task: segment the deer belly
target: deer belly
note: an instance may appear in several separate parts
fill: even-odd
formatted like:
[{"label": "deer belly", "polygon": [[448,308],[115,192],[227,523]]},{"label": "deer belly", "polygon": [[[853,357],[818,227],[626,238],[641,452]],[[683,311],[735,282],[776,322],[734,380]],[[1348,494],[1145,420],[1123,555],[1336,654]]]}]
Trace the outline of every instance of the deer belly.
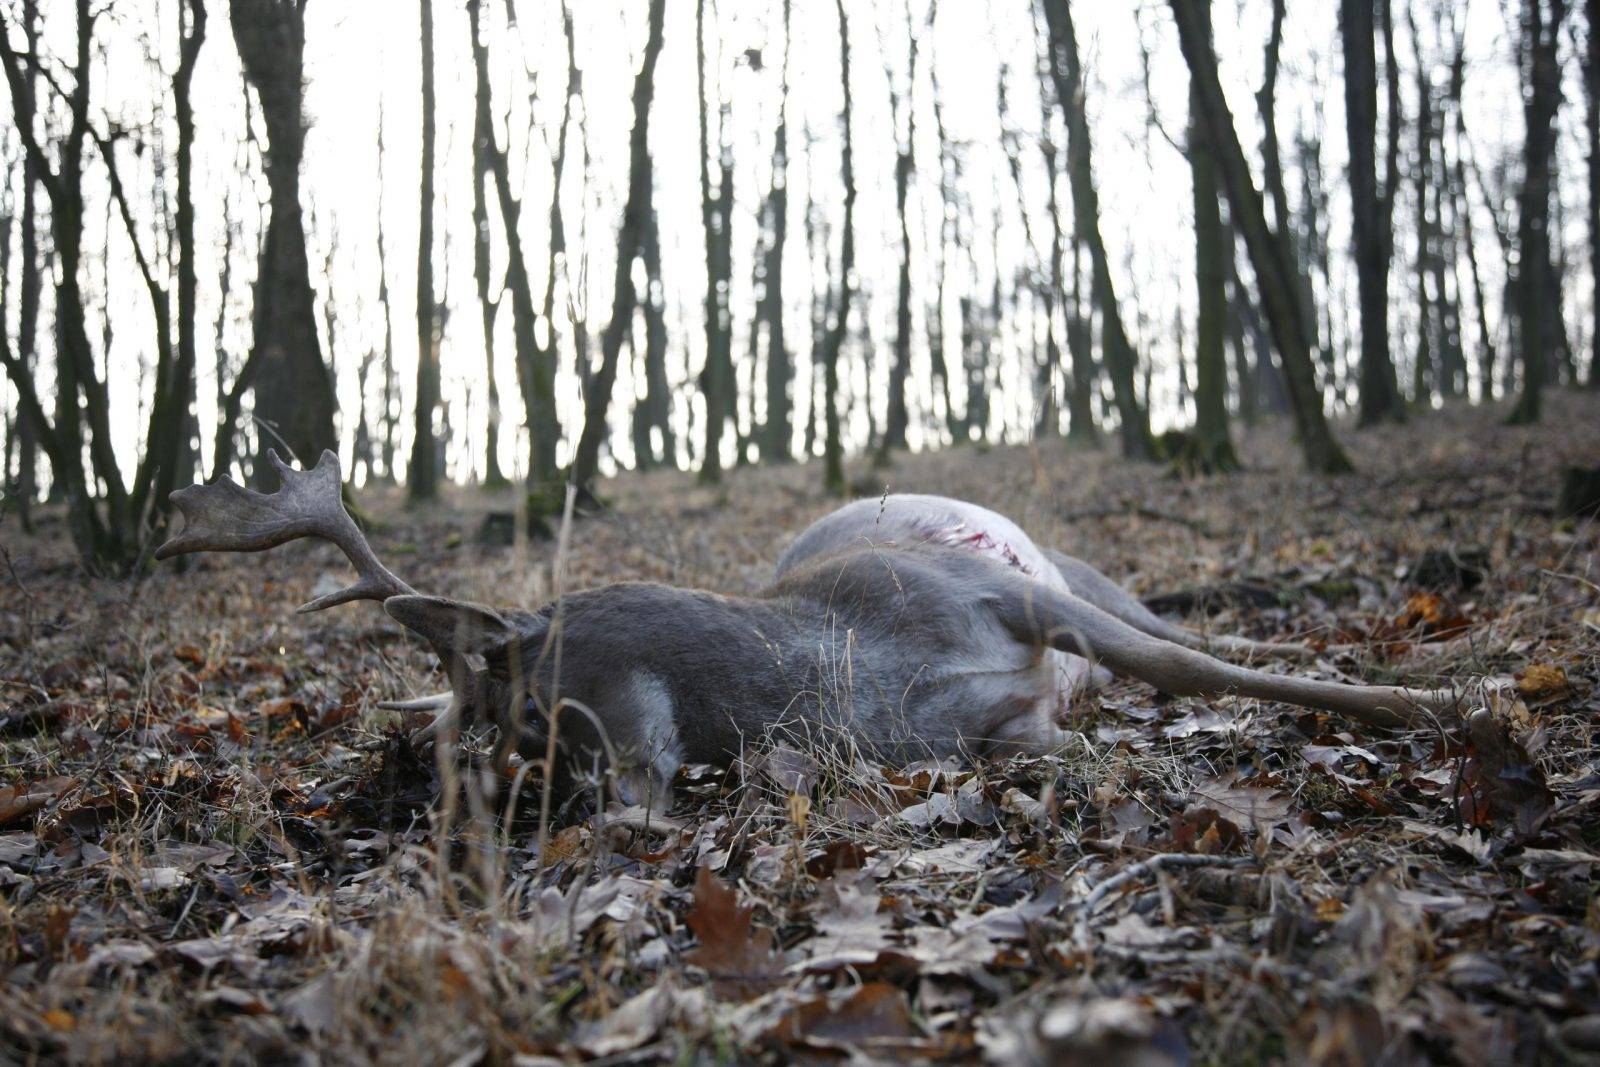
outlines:
[{"label": "deer belly", "polygon": [[1048,585],[1067,592],[1068,586],[1058,570],[1024,531],[1009,519],[988,509],[960,501],[938,498],[901,497],[905,508],[912,513],[906,516],[925,538],[933,542],[965,550],[992,559]]},{"label": "deer belly", "polygon": [[[933,542],[968,551],[996,561],[1050,587],[1070,593],[1070,587],[1058,569],[1018,525],[994,511],[960,501],[925,497],[890,498],[891,508],[896,500],[904,501],[905,516],[925,538]],[[1046,651],[1042,662],[1040,704],[1049,706],[1053,716],[1063,715],[1074,700],[1096,682],[1094,666],[1083,657],[1054,649]]]}]

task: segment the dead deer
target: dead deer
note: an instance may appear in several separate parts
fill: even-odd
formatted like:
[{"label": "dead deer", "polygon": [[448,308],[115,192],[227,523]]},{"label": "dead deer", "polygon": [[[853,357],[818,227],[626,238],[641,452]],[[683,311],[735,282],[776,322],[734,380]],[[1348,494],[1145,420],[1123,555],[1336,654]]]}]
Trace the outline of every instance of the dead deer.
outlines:
[{"label": "dead deer", "polygon": [[515,748],[542,759],[553,729],[563,751],[581,764],[609,768],[624,801],[657,802],[682,763],[728,763],[757,739],[779,738],[792,745],[849,743],[873,758],[893,763],[959,755],[988,757],[1049,752],[1068,740],[1062,713],[1098,681],[1097,664],[1173,695],[1249,697],[1332,711],[1372,726],[1406,726],[1455,708],[1453,691],[1353,685],[1263,672],[1214,659],[1203,647],[1249,656],[1302,657],[1309,649],[1226,637],[1207,638],[1159,619],[1109,579],[1081,560],[1039,547],[1012,521],[976,505],[934,496],[894,495],[849,503],[814,523],[781,555],[772,586],[755,596],[735,596],[629,581],[569,594],[535,612],[496,609],[418,593],[384,567],[342,505],[338,457],[326,451],[314,469],[300,471],[271,456],[283,485],[267,495],[226,480],[179,489],[171,498],[186,524],[156,552],[158,560],[195,551],[261,551],[301,537],[321,538],[341,548],[359,574],[356,584],[302,606],[305,613],[356,600],[373,600],[432,647],[450,679],[451,692],[402,705],[437,713],[418,741],[482,724],[498,727],[504,754]]}]

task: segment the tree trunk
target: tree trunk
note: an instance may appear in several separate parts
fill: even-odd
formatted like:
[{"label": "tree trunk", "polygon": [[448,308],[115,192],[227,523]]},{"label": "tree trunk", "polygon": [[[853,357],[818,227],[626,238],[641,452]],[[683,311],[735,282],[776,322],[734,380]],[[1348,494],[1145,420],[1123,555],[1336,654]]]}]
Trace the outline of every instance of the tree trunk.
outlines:
[{"label": "tree trunk", "polygon": [[178,445],[174,450],[176,461],[165,476],[157,475],[152,504],[164,513],[169,506],[167,499],[173,489],[194,480],[198,462],[199,440],[197,414],[197,284],[193,174],[194,121],[191,88],[205,34],[207,13],[204,0],[187,0],[188,26],[180,40],[180,64],[174,80],[174,102],[178,137],[176,166],[177,196],[175,223],[179,262],[177,281],[177,361],[175,376],[179,391],[177,406],[181,414]]},{"label": "tree trunk", "polygon": [[[1227,309],[1228,237],[1221,218],[1215,156],[1202,114],[1203,104],[1197,87],[1191,86],[1188,153],[1192,176],[1195,223],[1196,279],[1198,305],[1196,344],[1195,425],[1179,460],[1180,466],[1210,472],[1236,469],[1239,465],[1230,437],[1227,404],[1227,375],[1225,341]],[[1202,21],[1208,48],[1211,40],[1211,0],[1196,0],[1197,15]],[[1275,6],[1275,24],[1281,20],[1281,0]]]},{"label": "tree trunk", "polygon": [[1557,380],[1566,384],[1576,384],[1577,376],[1573,350],[1565,327],[1564,304],[1565,280],[1568,264],[1567,242],[1559,236],[1566,234],[1566,200],[1561,194],[1560,155],[1553,152],[1550,185],[1552,191],[1551,216],[1546,229],[1557,237],[1551,239],[1550,272],[1544,291],[1549,309],[1543,319],[1551,335],[1548,340],[1553,356]]},{"label": "tree trunk", "polygon": [[377,296],[383,320],[383,346],[381,376],[381,454],[384,480],[391,485],[396,481],[396,460],[400,402],[398,375],[394,355],[393,314],[387,278],[386,243],[384,237],[385,227],[383,216],[385,147],[383,133],[384,113],[380,97],[377,127],[377,205],[376,246],[378,282]]},{"label": "tree trunk", "polygon": [[[1452,64],[1444,96],[1438,97],[1433,125],[1435,163],[1430,178],[1434,207],[1434,232],[1437,242],[1431,261],[1434,290],[1437,295],[1441,394],[1449,398],[1467,396],[1469,375],[1465,347],[1464,299],[1460,265],[1463,232],[1470,230],[1470,222],[1462,219],[1455,189],[1456,167],[1447,133],[1452,111],[1459,97],[1459,91],[1453,82],[1456,72]],[[1434,8],[1435,36],[1442,44],[1442,10]],[[1447,226],[1445,219],[1447,207],[1451,216]]]},{"label": "tree trunk", "polygon": [[[12,234],[15,217],[12,197],[0,197],[0,339],[0,343],[9,344],[10,331],[9,312],[11,305],[12,273]],[[3,453],[0,457],[0,490],[7,502],[17,494],[18,477],[13,473],[20,446],[22,415],[18,409],[6,409],[5,417]],[[13,161],[8,159],[3,179],[9,191],[17,177]],[[0,523],[5,519],[0,512]]]},{"label": "tree trunk", "polygon": [[[84,199],[82,187],[83,149],[90,130],[89,111],[93,18],[88,0],[78,0],[76,7],[76,50],[71,93],[66,95],[67,131],[58,142],[54,166],[35,136],[32,120],[32,73],[37,37],[29,35],[30,56],[27,62],[11,49],[8,36],[0,32],[0,55],[22,146],[51,202],[51,227],[58,264],[55,299],[57,374],[57,419],[52,425],[39,398],[34,375],[10,349],[9,339],[0,339],[0,358],[18,394],[23,418],[32,421],[51,460],[56,482],[67,502],[69,531],[81,559],[94,570],[121,570],[134,557],[138,541],[135,527],[140,509],[132,505],[112,448],[109,393],[97,370],[87,334],[83,297],[78,278],[82,257]],[[106,511],[102,517],[94,494],[94,480],[99,481]],[[91,470],[86,474],[81,456],[87,444]]]},{"label": "tree trunk", "polygon": [[1098,446],[1099,437],[1095,426],[1093,404],[1096,388],[1096,367],[1093,359],[1091,313],[1085,313],[1082,290],[1082,243],[1073,235],[1073,281],[1066,305],[1066,335],[1072,371],[1072,379],[1069,397],[1069,440],[1088,446]]},{"label": "tree trunk", "polygon": [[791,459],[793,402],[791,393],[793,369],[784,334],[783,263],[787,233],[788,111],[790,81],[791,27],[792,0],[783,0],[784,54],[781,81],[780,109],[774,140],[771,184],[766,205],[768,223],[761,300],[757,310],[757,325],[764,323],[766,328],[766,417],[761,458],[772,463],[788,463]]},{"label": "tree trunk", "polygon": [[[39,176],[36,162],[31,155],[25,153],[22,164],[22,202],[20,228],[20,269],[18,303],[17,342],[23,372],[31,377],[36,373],[37,333],[42,281],[37,225]],[[18,458],[17,493],[19,521],[24,531],[33,532],[32,506],[38,493],[37,477],[38,451],[41,429],[25,411],[18,409]],[[14,115],[19,127],[32,131],[35,112],[35,74],[30,70],[13,97]],[[38,38],[37,0],[24,0],[22,11],[24,38],[31,54],[37,54]]]},{"label": "tree trunk", "polygon": [[1586,101],[1585,126],[1587,139],[1588,217],[1592,291],[1591,356],[1587,384],[1590,389],[1600,389],[1600,0],[1586,0],[1587,44],[1582,66]]},{"label": "tree trunk", "polygon": [[1318,335],[1309,275],[1303,268],[1303,259],[1295,238],[1286,191],[1281,151],[1276,122],[1276,92],[1286,11],[1286,0],[1272,0],[1272,21],[1265,53],[1263,83],[1255,98],[1263,129],[1262,146],[1264,189],[1272,204],[1274,229],[1288,247],[1296,270],[1293,281],[1302,306],[1302,321],[1307,332],[1305,339],[1308,349],[1318,349]]},{"label": "tree trunk", "polygon": [[705,404],[704,450],[699,475],[701,483],[717,483],[721,476],[721,440],[728,421],[735,421],[735,388],[731,354],[731,320],[728,300],[731,285],[732,163],[727,102],[719,100],[718,117],[719,174],[715,187],[711,177],[709,106],[706,72],[705,23],[706,0],[698,0],[696,7],[696,36],[701,208],[707,278],[704,301],[705,361],[700,380]]},{"label": "tree trunk", "polygon": [[[945,425],[954,443],[965,441],[967,437],[953,405],[945,338],[948,261],[954,223],[957,176],[953,150],[943,117],[943,107],[937,70],[938,65],[930,64],[930,84],[940,165],[940,222],[934,299],[926,317],[931,373],[944,409]],[[930,8],[930,31],[933,26],[934,8]]]},{"label": "tree trunk", "polygon": [[894,355],[889,374],[887,406],[883,436],[880,445],[880,458],[886,458],[889,451],[906,448],[909,417],[907,402],[907,385],[910,373],[912,316],[911,311],[911,238],[907,212],[908,194],[915,161],[915,86],[918,52],[918,38],[907,10],[908,70],[904,100],[904,139],[901,135],[902,96],[895,87],[895,81],[885,56],[885,76],[889,89],[890,113],[896,142],[894,175],[897,216],[899,225],[900,257],[898,269]]},{"label": "tree trunk", "polygon": [[1227,241],[1228,303],[1228,339],[1233,352],[1234,375],[1238,392],[1237,415],[1247,427],[1253,427],[1257,421],[1258,399],[1255,379],[1246,338],[1245,305],[1248,301],[1237,273],[1235,242],[1230,228]]},{"label": "tree trunk", "polygon": [[651,206],[652,163],[649,148],[649,122],[656,64],[662,47],[665,0],[650,0],[648,33],[642,65],[636,77],[632,97],[634,123],[630,139],[630,160],[628,194],[619,233],[611,320],[601,337],[601,362],[585,398],[585,420],[572,467],[572,483],[589,493],[598,474],[601,448],[607,436],[606,422],[621,349],[636,307],[637,296],[632,277],[633,262],[639,255],[642,232]]},{"label": "tree trunk", "polygon": [[[231,27],[245,73],[259,100],[268,135],[264,164],[270,192],[270,218],[260,255],[252,317],[254,339],[247,379],[255,391],[255,416],[274,431],[294,455],[307,462],[339,443],[334,428],[335,401],[332,378],[322,355],[316,322],[299,194],[300,169],[305,133],[302,105],[305,0],[230,0]],[[260,433],[258,454],[275,445],[273,433]],[[262,482],[270,469],[258,459],[254,479]]]},{"label": "tree trunk", "polygon": [[[808,458],[815,456],[820,440],[821,355],[824,345],[833,293],[828,277],[826,224],[816,199],[817,183],[810,167],[812,154],[808,151],[802,154],[806,162],[806,198],[803,217],[803,224],[810,288],[810,340],[808,357],[810,372],[802,456]],[[816,142],[808,123],[803,130],[803,142],[808,148]],[[819,274],[825,280],[818,285]]]},{"label": "tree trunk", "polygon": [[[170,492],[193,479],[195,450],[196,288],[192,167],[194,124],[190,87],[205,34],[206,12],[203,0],[188,0],[180,9],[184,25],[180,26],[179,63],[173,79],[175,123],[177,127],[175,233],[178,298],[176,359],[170,352],[170,315],[167,295],[152,274],[146,278],[156,299],[153,309],[157,325],[158,371],[145,452],[135,482],[134,499],[151,503],[151,519],[168,514]],[[129,240],[137,245],[137,237],[130,229]]]},{"label": "tree trunk", "polygon": [[1478,338],[1479,399],[1485,401],[1494,399],[1498,358],[1493,334],[1489,326],[1483,286],[1477,254],[1467,176],[1466,154],[1468,147],[1463,101],[1465,70],[1465,33],[1458,29],[1452,58],[1449,94],[1452,113],[1455,148],[1451,169],[1451,188],[1454,216],[1458,222],[1469,268]]},{"label": "tree trunk", "polygon": [[[1022,165],[1021,136],[1009,118],[1009,65],[1001,62],[997,84],[997,115],[1000,139],[1016,198],[1023,231],[1023,262],[1016,275],[1027,280],[1013,283],[1011,303],[1012,316],[1024,320],[1036,379],[1033,401],[1033,434],[1038,437],[1055,437],[1061,432],[1061,350],[1057,335],[1055,304],[1063,285],[1062,268],[1063,246],[1056,193],[1056,152],[1051,133],[1053,109],[1043,77],[1045,64],[1039,63],[1042,120],[1037,138],[1047,168],[1047,212],[1051,217],[1052,238],[1048,268],[1037,247],[1027,206],[1026,185]],[[1042,358],[1034,307],[1044,316]],[[996,253],[995,300],[999,314],[1000,273]],[[1025,291],[1031,300],[1026,318],[1020,308]],[[991,239],[998,242],[998,232]]]},{"label": "tree trunk", "polygon": [[491,296],[491,239],[486,187],[494,172],[492,144],[495,138],[486,48],[482,42],[481,17],[481,0],[469,0],[466,5],[475,77],[474,131],[472,161],[472,212],[474,236],[474,277],[481,315],[485,360],[487,404],[484,487],[490,489],[504,488],[508,483],[499,465],[498,446],[500,422],[499,397],[495,376],[495,327],[499,302]]},{"label": "tree trunk", "polygon": [[1389,350],[1387,289],[1392,237],[1390,222],[1394,189],[1392,183],[1385,192],[1378,189],[1375,156],[1377,108],[1377,83],[1373,9],[1375,0],[1340,0],[1340,27],[1345,63],[1345,94],[1350,160],[1354,255],[1357,269],[1361,328],[1360,397],[1360,420],[1363,426],[1385,421],[1404,421],[1405,415]]},{"label": "tree trunk", "polygon": [[1350,471],[1351,465],[1328,426],[1302,321],[1303,308],[1291,280],[1295,274],[1293,259],[1282,238],[1268,227],[1262,198],[1250,174],[1220,82],[1215,54],[1211,48],[1200,0],[1171,0],[1184,57],[1188,66],[1206,136],[1215,153],[1227,193],[1231,215],[1243,234],[1291,397],[1300,441],[1309,469],[1323,474]]},{"label": "tree trunk", "polygon": [[[1296,223],[1298,256],[1305,308],[1309,317],[1316,319],[1319,313],[1313,278],[1320,278],[1324,293],[1333,293],[1328,235],[1329,199],[1323,175],[1321,133],[1307,135],[1302,129],[1295,138],[1301,183],[1301,208]],[[1343,369],[1335,353],[1334,313],[1331,298],[1320,307],[1321,322],[1308,340],[1317,348],[1327,383],[1342,393]]]},{"label": "tree trunk", "polygon": [[1057,55],[1050,65],[1056,84],[1056,96],[1066,122],[1068,137],[1068,171],[1073,196],[1076,230],[1090,252],[1094,300],[1101,313],[1102,346],[1121,423],[1119,432],[1125,457],[1137,459],[1154,459],[1155,450],[1149,431],[1147,416],[1135,392],[1138,359],[1125,331],[1110,270],[1107,250],[1100,229],[1098,195],[1094,182],[1089,128],[1084,102],[1084,92],[1078,47],[1068,0],[1041,0],[1049,32],[1050,48]]},{"label": "tree trunk", "polygon": [[438,444],[434,424],[440,397],[439,339],[435,321],[435,297],[433,283],[433,233],[435,126],[434,56],[432,0],[419,0],[421,53],[421,105],[422,111],[420,196],[416,304],[418,354],[412,450],[408,468],[408,500],[413,503],[432,501],[438,496]]},{"label": "tree trunk", "polygon": [[849,25],[844,0],[835,0],[838,18],[843,102],[841,117],[842,138],[841,170],[844,192],[844,215],[837,297],[823,350],[825,431],[824,438],[824,486],[829,493],[842,496],[846,489],[839,401],[840,382],[839,361],[848,328],[854,283],[855,255],[854,213],[857,193],[854,174],[852,104],[850,69]]},{"label": "tree trunk", "polygon": [[1560,72],[1557,53],[1561,26],[1567,13],[1565,0],[1525,0],[1522,31],[1528,69],[1524,106],[1526,129],[1523,184],[1518,196],[1518,244],[1520,269],[1516,294],[1520,322],[1521,392],[1509,420],[1516,425],[1537,422],[1542,416],[1542,393],[1553,353],[1552,338],[1564,336],[1558,295],[1547,291],[1556,274],[1551,263],[1549,224],[1552,160],[1556,138],[1555,122],[1561,101]]},{"label": "tree trunk", "polygon": [[[475,122],[475,153],[480,167],[493,177],[497,207],[505,237],[507,258],[504,286],[510,296],[516,367],[529,433],[528,482],[535,487],[549,484],[556,477],[556,452],[561,432],[555,405],[556,338],[552,315],[556,247],[565,247],[560,225],[559,192],[570,94],[564,107],[553,193],[550,273],[546,295],[547,341],[539,344],[536,311],[520,230],[521,205],[512,189],[508,151],[499,144],[492,117],[492,92],[489,85],[487,44],[481,31],[481,0],[472,0],[468,5],[480,116]],[[487,227],[487,203],[483,204],[484,221]],[[569,71],[569,92],[575,81]]]},{"label": "tree trunk", "polygon": [[642,425],[648,437],[660,439],[646,441],[651,463],[675,466],[677,449],[671,418],[672,397],[666,369],[666,353],[668,344],[658,218],[652,203],[649,211],[641,245],[641,257],[645,269],[647,289],[642,302],[646,333],[645,360],[646,395],[642,404]]},{"label": "tree trunk", "polygon": [[1438,337],[1438,307],[1430,292],[1434,243],[1437,238],[1429,208],[1432,163],[1433,127],[1432,85],[1423,53],[1423,46],[1412,8],[1408,5],[1406,15],[1416,57],[1415,86],[1417,98],[1415,174],[1415,226],[1418,245],[1415,266],[1415,287],[1417,303],[1417,340],[1413,371],[1413,404],[1429,406],[1438,374],[1434,363]]},{"label": "tree trunk", "polygon": [[[530,445],[529,482],[535,485],[547,483],[556,476],[556,451],[562,434],[555,403],[555,377],[559,348],[555,317],[555,291],[559,266],[567,279],[569,307],[573,298],[570,274],[566,262],[567,251],[562,195],[574,101],[582,92],[582,75],[576,61],[575,27],[571,10],[563,0],[562,15],[567,61],[567,79],[552,168],[551,196],[548,211],[549,242],[543,312],[547,338],[542,348],[538,347],[530,304],[525,335],[518,326],[518,367],[527,415]],[[588,386],[588,372],[586,324],[572,317],[575,354],[584,389]],[[520,218],[520,206],[511,194],[508,167],[497,166],[496,174],[502,208],[508,206]],[[526,268],[508,269],[508,281],[514,273],[526,279]],[[517,259],[521,260],[520,239],[515,242]],[[496,160],[504,160],[505,152],[498,152]],[[518,298],[513,297],[514,316]]]}]

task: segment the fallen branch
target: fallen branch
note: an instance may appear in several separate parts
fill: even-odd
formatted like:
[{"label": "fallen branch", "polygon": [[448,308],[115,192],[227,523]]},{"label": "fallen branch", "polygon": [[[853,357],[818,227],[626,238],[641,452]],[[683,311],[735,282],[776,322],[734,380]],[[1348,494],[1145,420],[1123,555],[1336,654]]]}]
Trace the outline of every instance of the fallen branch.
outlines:
[{"label": "fallen branch", "polygon": [[1194,853],[1163,853],[1133,865],[1095,885],[1084,900],[1077,907],[1073,923],[1073,939],[1075,946],[1086,952],[1093,946],[1089,923],[1093,913],[1106,897],[1129,883],[1168,868],[1183,867],[1220,866],[1234,867],[1248,865],[1252,858],[1240,856],[1225,856]]}]

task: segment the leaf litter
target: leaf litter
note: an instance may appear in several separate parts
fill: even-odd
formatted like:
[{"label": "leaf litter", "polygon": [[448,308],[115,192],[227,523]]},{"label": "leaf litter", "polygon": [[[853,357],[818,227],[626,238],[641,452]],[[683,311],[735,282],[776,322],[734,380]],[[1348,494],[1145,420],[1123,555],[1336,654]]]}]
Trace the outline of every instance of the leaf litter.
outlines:
[{"label": "leaf litter", "polygon": [[[1596,526],[1541,516],[1533,488],[1600,446],[1593,400],[1557,396],[1550,424],[1512,432],[1473,410],[1351,438],[1366,478],[1308,479],[1273,432],[1245,439],[1251,472],[1188,483],[1054,445],[904,458],[888,476],[895,490],[959,494],[1014,516],[1042,541],[1085,556],[1138,591],[1249,589],[1250,596],[1185,594],[1190,626],[1313,644],[1324,676],[1461,684],[1473,697],[1466,721],[1402,734],[1368,730],[1316,713],[1247,700],[1173,700],[1139,685],[1118,683],[1070,712],[1074,741],[1051,757],[891,768],[787,747],[753,753],[736,768],[685,768],[667,811],[604,807],[540,828],[537,773],[495,777],[486,744],[449,762],[404,743],[405,719],[376,705],[442,687],[421,650],[370,612],[298,620],[287,613],[335,564],[316,547],[254,560],[206,558],[128,586],[78,574],[57,517],[11,549],[20,581],[0,589],[0,1059],[120,1062],[300,1059],[477,1063],[745,1061],[1174,1064],[1197,1062],[1538,1062],[1600,1052],[1600,714]],[[756,586],[786,540],[829,506],[799,470],[739,472],[723,492],[670,473],[618,479],[612,512],[587,521],[563,565],[569,586],[638,577],[740,592]],[[458,537],[492,501],[463,490],[451,509],[419,517],[376,490],[362,498],[421,579],[473,600],[538,604],[555,590],[550,547],[500,551]]]}]

